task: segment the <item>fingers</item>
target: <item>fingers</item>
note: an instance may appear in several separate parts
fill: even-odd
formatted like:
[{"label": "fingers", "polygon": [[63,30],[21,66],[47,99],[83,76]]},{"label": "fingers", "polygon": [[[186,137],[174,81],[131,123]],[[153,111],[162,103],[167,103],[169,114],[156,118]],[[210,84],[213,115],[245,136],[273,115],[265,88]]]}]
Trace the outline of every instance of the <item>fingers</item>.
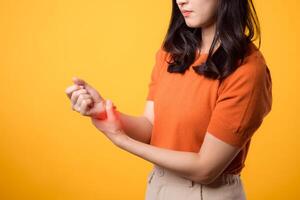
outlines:
[{"label": "fingers", "polygon": [[90,108],[89,108],[93,103],[92,99],[89,97],[90,98],[83,99],[80,106],[80,111],[81,115],[87,116],[88,114],[88,112]]},{"label": "fingers", "polygon": [[[96,90],[90,85],[85,81],[84,80],[79,78],[75,76],[71,78],[73,79],[72,80],[75,85],[82,86],[93,96],[98,96],[97,94],[93,94],[96,93]],[[99,95],[100,97],[98,98],[101,98],[101,95]]]},{"label": "fingers", "polygon": [[112,103],[112,101],[108,99],[107,98],[105,106],[108,120],[112,120],[112,121],[116,119]]},{"label": "fingers", "polygon": [[87,82],[82,79],[79,78],[75,76],[73,77],[72,78],[72,79],[75,85],[78,85],[83,86],[87,89],[89,89],[87,90],[93,89]]},{"label": "fingers", "polygon": [[89,115],[88,114],[88,112],[93,105],[94,101],[93,103],[92,97],[88,94],[80,94],[75,105],[72,106],[73,110],[74,110],[85,116]]},{"label": "fingers", "polygon": [[65,90],[66,95],[67,93],[68,98],[70,98],[71,100],[72,93],[77,90],[85,88],[83,87],[85,86],[73,85],[69,87]]},{"label": "fingers", "polygon": [[86,83],[83,79],[81,79],[75,76],[71,78],[73,79],[71,80],[75,83],[73,84],[82,85],[84,86]]},{"label": "fingers", "polygon": [[88,93],[86,89],[80,89],[75,91],[74,91],[71,96],[71,101],[73,105],[75,105],[77,101],[80,94],[87,94]]},{"label": "fingers", "polygon": [[82,101],[88,99],[92,97],[88,94],[84,93],[81,94],[80,93],[75,103],[72,103],[74,109],[77,109],[75,110],[80,111],[80,107],[82,103]]},{"label": "fingers", "polygon": [[[103,112],[103,108],[99,103],[105,104],[105,101],[98,92],[85,81],[75,76],[71,78],[74,84],[74,85],[68,87],[65,91],[65,92],[70,100],[71,100],[72,108],[74,110],[81,113],[83,115],[94,116],[98,116],[98,112]],[[111,101],[111,119],[114,120],[114,109],[116,109],[116,107]],[[101,106],[102,110],[100,108],[100,111],[95,109],[94,105]]]}]

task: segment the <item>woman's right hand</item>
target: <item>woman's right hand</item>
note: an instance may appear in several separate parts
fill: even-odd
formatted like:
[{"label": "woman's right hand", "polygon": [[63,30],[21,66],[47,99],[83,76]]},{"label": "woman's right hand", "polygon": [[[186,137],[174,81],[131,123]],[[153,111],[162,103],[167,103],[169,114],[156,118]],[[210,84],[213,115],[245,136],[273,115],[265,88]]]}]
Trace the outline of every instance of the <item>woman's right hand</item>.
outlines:
[{"label": "woman's right hand", "polygon": [[80,113],[85,116],[89,116],[93,118],[100,119],[106,119],[106,116],[105,101],[96,89],[95,89],[86,82],[83,80],[76,77],[71,78],[73,79],[74,85],[68,87],[65,91],[65,92],[71,101],[72,106],[71,104],[72,109]]}]

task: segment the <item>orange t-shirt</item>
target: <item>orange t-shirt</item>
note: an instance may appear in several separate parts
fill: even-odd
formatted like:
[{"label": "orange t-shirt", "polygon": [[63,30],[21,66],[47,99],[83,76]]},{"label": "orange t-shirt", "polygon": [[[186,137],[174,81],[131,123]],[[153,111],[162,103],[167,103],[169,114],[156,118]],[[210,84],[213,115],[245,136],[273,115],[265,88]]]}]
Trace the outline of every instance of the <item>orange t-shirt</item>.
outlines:
[{"label": "orange t-shirt", "polygon": [[[228,173],[239,174],[244,166],[245,161],[252,136],[262,123],[264,117],[270,112],[272,103],[272,86],[271,75],[264,58],[262,54],[253,43],[250,43],[251,52],[245,59],[243,63],[231,74],[222,81],[210,79],[196,73],[190,65],[185,74],[173,73],[167,72],[168,63],[166,61],[170,58],[170,54],[161,48],[156,53],[156,61],[151,74],[151,79],[148,85],[148,89],[147,100],[154,100],[154,122],[150,144],[159,147],[180,151],[199,152],[206,132],[207,131],[223,141],[234,146],[242,147],[242,149],[223,173]],[[206,60],[208,54],[201,54],[195,60],[192,65],[200,64]]]}]

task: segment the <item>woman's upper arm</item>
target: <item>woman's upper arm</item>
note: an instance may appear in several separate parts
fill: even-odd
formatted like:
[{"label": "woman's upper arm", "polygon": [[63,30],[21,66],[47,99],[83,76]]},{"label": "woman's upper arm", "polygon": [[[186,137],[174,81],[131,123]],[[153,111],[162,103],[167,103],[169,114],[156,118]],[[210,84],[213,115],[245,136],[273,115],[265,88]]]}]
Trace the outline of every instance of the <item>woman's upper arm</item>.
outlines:
[{"label": "woman's upper arm", "polygon": [[154,117],[154,101],[150,100],[147,100],[146,103],[143,116],[147,118],[147,119],[152,125],[153,127]]},{"label": "woman's upper arm", "polygon": [[272,85],[270,72],[259,52],[255,53],[246,60],[244,65],[239,67],[229,77],[222,81],[220,88],[220,92],[217,99],[216,104],[212,112],[204,140],[199,153],[201,161],[206,177],[214,177],[223,171],[241,149],[247,144],[255,132],[260,126],[265,116],[270,112],[272,103]]}]

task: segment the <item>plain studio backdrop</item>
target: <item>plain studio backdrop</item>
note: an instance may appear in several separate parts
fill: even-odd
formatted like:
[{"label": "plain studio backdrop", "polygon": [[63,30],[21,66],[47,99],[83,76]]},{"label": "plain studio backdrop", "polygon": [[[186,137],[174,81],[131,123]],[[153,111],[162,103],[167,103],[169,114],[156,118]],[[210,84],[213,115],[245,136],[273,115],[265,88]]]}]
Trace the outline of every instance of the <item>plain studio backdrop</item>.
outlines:
[{"label": "plain studio backdrop", "polygon": [[[92,125],[89,119],[70,109],[71,105],[64,92],[67,87],[73,84],[71,79],[75,74],[97,88],[104,97],[112,99],[120,111],[134,115],[141,115],[144,108],[150,75],[155,59],[155,53],[158,49],[167,30],[171,9],[171,1],[154,0],[150,1],[130,0],[125,1],[77,0],[0,0],[0,68],[1,100],[0,113],[0,200],[55,200],[134,199],[138,200],[143,199],[146,186],[146,177],[151,168],[152,164],[115,147],[107,138]],[[251,145],[242,175],[248,198],[256,200],[299,199],[300,159],[299,114],[300,90],[299,77],[300,71],[299,64],[300,6],[297,0],[276,0],[270,1],[256,0],[254,3],[260,20],[262,33],[262,43],[261,50],[271,71],[273,83],[273,109],[253,137]]]}]

